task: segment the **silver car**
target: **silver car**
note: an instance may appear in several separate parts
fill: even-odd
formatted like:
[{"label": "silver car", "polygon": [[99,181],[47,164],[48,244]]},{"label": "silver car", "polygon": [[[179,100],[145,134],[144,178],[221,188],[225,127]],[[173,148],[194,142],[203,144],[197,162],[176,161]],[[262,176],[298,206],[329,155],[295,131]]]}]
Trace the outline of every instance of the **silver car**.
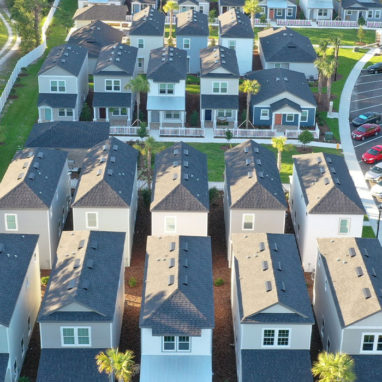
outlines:
[{"label": "silver car", "polygon": [[367,171],[365,175],[365,179],[372,182],[377,182],[381,180],[382,180],[382,162],[380,162],[372,167],[369,171]]}]

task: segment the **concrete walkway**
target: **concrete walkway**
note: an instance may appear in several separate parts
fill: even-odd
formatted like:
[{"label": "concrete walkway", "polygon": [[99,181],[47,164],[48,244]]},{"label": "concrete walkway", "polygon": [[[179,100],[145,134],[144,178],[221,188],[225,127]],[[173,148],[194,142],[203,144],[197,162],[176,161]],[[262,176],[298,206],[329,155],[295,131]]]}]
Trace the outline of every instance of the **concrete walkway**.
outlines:
[{"label": "concrete walkway", "polygon": [[[351,96],[354,87],[364,65],[366,63],[372,58],[377,51],[377,49],[373,49],[364,55],[353,68],[347,79],[341,95],[339,111],[339,127],[343,153],[344,153],[345,160],[356,187],[370,220],[370,223],[375,233],[376,231],[378,216],[378,209],[372,197],[355,153],[349,127],[349,117]],[[382,236],[382,230],[380,230],[379,237],[380,243]]]}]

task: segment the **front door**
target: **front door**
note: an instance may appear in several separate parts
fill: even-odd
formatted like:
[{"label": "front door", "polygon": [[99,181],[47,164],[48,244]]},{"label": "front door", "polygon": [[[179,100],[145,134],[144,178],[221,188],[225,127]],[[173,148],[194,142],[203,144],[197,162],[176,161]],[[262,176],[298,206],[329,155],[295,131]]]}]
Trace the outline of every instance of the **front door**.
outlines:
[{"label": "front door", "polygon": [[99,108],[99,111],[100,119],[106,119],[106,109],[104,108]]},{"label": "front door", "polygon": [[275,117],[275,125],[282,125],[282,114],[276,114]]},{"label": "front door", "polygon": [[274,9],[270,9],[269,13],[269,17],[270,19],[274,19]]},{"label": "front door", "polygon": [[207,121],[211,121],[212,117],[212,110],[210,109],[206,109],[205,112],[205,120]]},{"label": "front door", "polygon": [[51,121],[52,119],[52,112],[51,108],[45,108],[44,111],[44,120],[47,121]]}]

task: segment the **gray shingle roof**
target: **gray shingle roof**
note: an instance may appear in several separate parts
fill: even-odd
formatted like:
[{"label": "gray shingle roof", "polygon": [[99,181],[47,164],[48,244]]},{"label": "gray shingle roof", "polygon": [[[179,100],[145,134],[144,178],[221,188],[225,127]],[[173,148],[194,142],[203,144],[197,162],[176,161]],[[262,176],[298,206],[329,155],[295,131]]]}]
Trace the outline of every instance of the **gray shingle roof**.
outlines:
[{"label": "gray shingle roof", "polygon": [[[114,315],[120,274],[123,263],[123,253],[125,238],[125,232],[81,231],[63,231],[57,250],[57,260],[51,273],[49,283],[43,300],[38,318],[39,322],[75,321],[113,321]],[[84,307],[88,310],[83,312],[63,311],[59,310],[72,303],[76,303]]]},{"label": "gray shingle roof", "polygon": [[382,373],[382,355],[373,355],[363,354],[361,355],[350,355],[354,360],[355,365],[354,369],[356,377],[356,382],[367,382],[376,381],[380,380]]},{"label": "gray shingle roof", "polygon": [[371,0],[367,1],[363,0],[343,0],[342,7],[344,9],[361,10],[365,10],[371,8],[382,8],[381,3],[377,0],[375,1]]},{"label": "gray shingle roof", "polygon": [[245,2],[245,0],[220,0],[220,6],[225,6],[240,7],[244,6]]},{"label": "gray shingle roof", "polygon": [[9,353],[0,353],[0,380],[5,380],[6,375],[8,367],[9,357]]},{"label": "gray shingle roof", "polygon": [[231,8],[230,10],[218,16],[219,24],[219,36],[225,38],[254,38],[254,34],[249,17],[244,14],[238,10]]},{"label": "gray shingle roof", "polygon": [[208,176],[206,155],[189,145],[182,142],[179,142],[157,154],[155,160],[155,170],[153,180],[152,200],[150,208],[151,211],[203,211],[208,212],[209,208]]},{"label": "gray shingle roof", "polygon": [[[348,238],[335,238],[317,239],[318,243],[319,252],[324,265],[341,324],[344,327],[351,325],[365,318],[382,311],[382,278],[380,277],[382,270],[382,249],[377,239],[371,239],[347,237]],[[363,291],[364,287],[370,290],[371,297],[366,299]],[[359,277],[356,271],[357,266],[361,268],[363,275]],[[355,256],[350,256],[350,248],[353,248],[356,254]]]},{"label": "gray shingle roof", "polygon": [[322,152],[317,153],[298,155],[293,155],[294,164],[307,208],[307,211],[312,214],[365,214],[365,210],[361,201],[343,157],[336,155],[330,155]]},{"label": "gray shingle roof", "polygon": [[246,77],[252,80],[257,80],[261,86],[260,92],[256,95],[252,96],[251,101],[252,103],[257,104],[276,96],[284,92],[290,93],[304,100],[314,106],[316,106],[316,101],[313,94],[303,73],[284,69],[275,68],[273,69],[269,69],[256,71],[246,74]]},{"label": "gray shingle roof", "polygon": [[[239,312],[241,321],[247,323],[272,322],[274,313],[261,313],[266,309],[276,305],[280,305],[291,311],[291,314],[284,314],[285,323],[314,323],[314,319],[296,242],[294,235],[258,233],[233,233],[232,238],[232,253],[234,254],[235,280],[238,293],[238,300]],[[271,290],[266,290],[266,282],[270,282]],[[266,263],[266,269],[263,268]]]},{"label": "gray shingle roof", "polygon": [[128,12],[128,7],[125,5],[101,4],[93,4],[88,6],[77,9],[73,17],[74,20],[79,20],[92,21],[97,20],[114,21],[119,22],[126,21],[126,16]]},{"label": "gray shingle roof", "polygon": [[129,33],[130,35],[149,36],[163,36],[164,34],[165,15],[161,12],[151,7],[147,7],[135,14],[134,13]]},{"label": "gray shingle roof", "polygon": [[260,349],[258,350],[241,350],[242,366],[242,380],[246,382],[256,382],[260,381],[269,382],[312,382],[310,350],[299,350],[279,349],[275,350],[267,349]]},{"label": "gray shingle roof", "polygon": [[215,109],[238,109],[239,107],[239,96],[237,95],[201,95],[201,108],[204,109],[208,108]]},{"label": "gray shingle roof", "polygon": [[138,48],[119,43],[115,43],[110,45],[104,46],[101,50],[97,62],[94,74],[98,74],[98,73],[103,71],[112,65],[118,67],[121,71],[130,76],[133,75],[136,63]]},{"label": "gray shingle roof", "polygon": [[38,106],[49,106],[53,108],[75,108],[77,101],[78,94],[64,94],[44,93],[40,93],[38,99]]},{"label": "gray shingle roof", "polygon": [[309,38],[300,34],[295,30],[285,27],[279,28],[270,28],[263,31],[259,32],[258,36],[262,51],[267,62],[281,62],[313,63],[317,57],[316,53]]},{"label": "gray shingle roof", "polygon": [[181,80],[185,80],[187,75],[187,51],[173,47],[164,47],[151,50],[148,65],[147,74],[147,78],[159,83],[163,81],[170,82],[178,82]]},{"label": "gray shingle roof", "polygon": [[[20,293],[27,272],[37,245],[39,235],[4,234],[0,234],[0,243],[2,247],[0,254],[0,290],[2,291],[0,294],[0,324],[9,327],[16,303]],[[0,377],[1,375],[1,367],[0,369]],[[1,357],[0,362],[1,365]]]},{"label": "gray shingle roof", "polygon": [[131,202],[136,171],[138,154],[137,150],[113,137],[98,144],[90,150],[85,159],[83,164],[81,177],[72,204],[73,207],[118,207],[124,208],[129,207]]},{"label": "gray shingle roof", "polygon": [[85,47],[88,51],[89,57],[97,58],[99,54],[102,47],[113,43],[122,41],[123,33],[115,28],[110,26],[106,24],[101,21],[97,20],[84,27],[77,30],[70,35],[69,43],[76,44]]},{"label": "gray shingle roof", "polygon": [[[231,49],[218,45],[205,48],[200,51],[201,73],[201,77],[207,77],[238,78],[240,77],[237,59],[235,50]],[[220,68],[217,74],[213,72]],[[221,69],[225,69],[222,74]]]},{"label": "gray shingle roof", "polygon": [[131,103],[131,92],[116,93],[118,92],[94,92],[93,95],[93,107],[130,107]]},{"label": "gray shingle roof", "polygon": [[77,45],[71,44],[65,44],[59,46],[53,47],[50,51],[41,68],[39,72],[39,75],[53,68],[58,67],[66,71],[75,76],[78,75],[85,60],[87,56],[87,49],[83,47]]},{"label": "gray shingle roof", "polygon": [[[211,242],[210,237],[180,236],[172,236],[160,237],[148,236],[147,241],[144,282],[140,320],[140,327],[152,328],[153,335],[172,335],[201,336],[201,329],[214,328],[214,303],[212,279],[212,265]],[[175,249],[170,248],[172,242]]]},{"label": "gray shingle roof", "polygon": [[49,208],[56,192],[59,181],[67,159],[67,153],[55,149],[39,148],[28,148],[16,153],[5,174],[0,185],[0,209],[40,208],[44,209]]},{"label": "gray shingle roof", "polygon": [[109,122],[89,122],[67,121],[58,121],[54,122],[38,123],[34,125],[32,130],[25,144],[25,147],[38,147],[55,148],[86,149],[90,148],[109,137]]},{"label": "gray shingle roof", "polygon": [[228,196],[228,200],[230,208],[248,209],[268,209],[287,210],[287,205],[274,153],[252,140],[249,140],[225,152],[225,173],[227,185]]},{"label": "gray shingle roof", "polygon": [[81,381],[102,382],[106,382],[110,381],[109,377],[104,373],[99,373],[97,367],[95,356],[106,349],[88,348],[77,349],[73,348],[68,349],[62,348],[57,349],[43,348],[41,352],[38,369],[37,382],[76,382]]},{"label": "gray shingle roof", "polygon": [[176,36],[208,36],[209,34],[208,20],[208,16],[202,13],[192,10],[188,10],[190,11],[182,12],[178,13],[176,17]]}]

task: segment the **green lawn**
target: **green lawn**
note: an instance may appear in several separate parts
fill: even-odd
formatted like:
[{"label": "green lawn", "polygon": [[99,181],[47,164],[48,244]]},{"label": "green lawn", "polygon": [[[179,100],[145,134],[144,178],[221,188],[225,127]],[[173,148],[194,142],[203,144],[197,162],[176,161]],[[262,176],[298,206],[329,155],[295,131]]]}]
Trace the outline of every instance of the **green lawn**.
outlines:
[{"label": "green lawn", "polygon": [[337,118],[328,118],[327,116],[327,112],[319,112],[319,117],[329,128],[331,132],[333,132],[335,140],[339,142],[340,142],[339,126]]},{"label": "green lawn", "polygon": [[365,238],[375,238],[375,235],[373,230],[371,226],[363,226],[362,237]]},{"label": "green lawn", "polygon": [[1,19],[0,20],[0,49],[4,46],[8,38],[8,33],[5,25]]}]

